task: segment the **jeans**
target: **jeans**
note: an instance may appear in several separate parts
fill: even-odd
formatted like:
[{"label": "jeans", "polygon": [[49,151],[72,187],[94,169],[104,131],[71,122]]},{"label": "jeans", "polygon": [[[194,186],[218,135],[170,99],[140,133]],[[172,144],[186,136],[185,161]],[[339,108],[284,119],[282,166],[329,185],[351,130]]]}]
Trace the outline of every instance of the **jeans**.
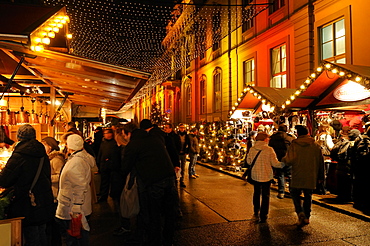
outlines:
[{"label": "jeans", "polygon": [[22,228],[23,232],[24,242],[24,246],[44,246],[48,245],[47,243],[46,228],[46,224],[41,224],[43,225],[35,226],[26,226]]},{"label": "jeans", "polygon": [[285,168],[277,168],[275,169],[275,173],[278,183],[278,193],[281,194],[285,194],[285,186],[286,182],[285,178],[287,177],[290,178],[291,167],[287,166],[283,167]]},{"label": "jeans", "polygon": [[[311,189],[305,189],[295,188],[291,188],[290,191],[294,205],[297,215],[302,212],[304,213],[306,218],[309,219],[310,217],[311,212],[312,198],[313,190]],[[303,206],[302,203],[301,195],[303,191],[304,196],[303,201]]]},{"label": "jeans", "polygon": [[270,181],[268,182],[257,182],[254,186],[253,200],[254,212],[255,215],[259,214],[261,219],[267,219],[267,217],[269,210],[270,190],[271,183]]},{"label": "jeans", "polygon": [[[75,237],[70,236],[68,232],[66,231],[70,228],[70,224],[71,220],[64,220],[57,218],[56,219],[56,220],[59,225],[61,229],[61,234],[63,239],[64,237],[66,245],[67,246],[89,246],[89,231],[83,230],[82,228],[81,232],[81,236],[83,236],[79,239],[78,239]],[[87,221],[89,217],[90,216],[86,216]]]},{"label": "jeans", "polygon": [[186,154],[179,154],[180,165],[181,169],[181,173],[180,182],[183,182],[184,180],[185,171],[186,161]]},{"label": "jeans", "polygon": [[189,172],[189,179],[191,176],[192,175],[196,174],[195,167],[195,166],[197,162],[197,160],[198,154],[194,153],[190,153],[189,155],[190,161],[188,170]]}]

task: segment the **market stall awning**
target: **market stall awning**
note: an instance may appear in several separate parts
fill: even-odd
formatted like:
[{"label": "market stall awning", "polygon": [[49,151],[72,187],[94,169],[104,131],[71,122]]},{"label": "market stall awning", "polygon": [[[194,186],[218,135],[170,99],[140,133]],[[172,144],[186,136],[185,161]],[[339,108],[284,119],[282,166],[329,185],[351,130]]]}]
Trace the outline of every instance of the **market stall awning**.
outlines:
[{"label": "market stall awning", "polygon": [[370,88],[370,67],[342,64],[334,64],[326,62],[321,66],[317,68],[315,72],[311,74],[301,86],[293,93],[290,96],[282,106],[284,108],[288,108],[292,110],[317,109],[357,110],[366,109],[368,104],[370,104],[370,92],[368,88]]},{"label": "market stall awning", "polygon": [[295,89],[285,88],[258,87],[248,86],[243,90],[240,96],[234,104],[231,111],[229,112],[230,118],[243,118],[247,116],[248,112],[253,113],[265,110],[261,107],[267,106],[266,107],[271,109],[271,111],[280,107],[289,97],[292,94],[296,91]]},{"label": "market stall awning", "polygon": [[[68,100],[75,104],[97,107],[117,111],[136,94],[149,78],[151,74],[132,69],[83,58],[68,54],[69,49],[68,42],[68,25],[65,21],[65,8],[55,8],[39,6],[8,4],[0,4],[0,82],[5,86],[11,77],[20,61],[22,60],[22,66],[15,75],[12,87],[20,91],[32,93],[36,97],[48,97],[51,88],[55,88],[61,97],[68,95]],[[55,20],[65,22],[57,33],[53,33],[54,37],[48,39],[49,43],[41,44],[43,37],[47,38],[51,31],[43,32],[55,24]],[[43,52],[36,52],[38,46],[42,47]],[[38,36],[42,33],[47,36]]]}]

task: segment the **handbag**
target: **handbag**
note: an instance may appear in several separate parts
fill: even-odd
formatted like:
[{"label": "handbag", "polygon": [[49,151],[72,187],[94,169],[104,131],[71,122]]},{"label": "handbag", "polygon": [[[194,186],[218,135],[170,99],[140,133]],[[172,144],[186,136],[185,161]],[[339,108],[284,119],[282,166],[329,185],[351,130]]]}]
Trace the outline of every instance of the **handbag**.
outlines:
[{"label": "handbag", "polygon": [[250,166],[245,172],[243,175],[243,177],[247,177],[246,181],[251,184],[254,184],[258,181],[253,180],[251,176],[251,171],[258,157],[262,150],[260,150],[256,155],[253,160]]},{"label": "handbag", "polygon": [[138,215],[140,209],[138,191],[136,179],[136,176],[132,175],[132,173],[131,173],[127,176],[126,181],[126,183],[120,197],[120,204],[121,216],[124,218],[132,218]]}]

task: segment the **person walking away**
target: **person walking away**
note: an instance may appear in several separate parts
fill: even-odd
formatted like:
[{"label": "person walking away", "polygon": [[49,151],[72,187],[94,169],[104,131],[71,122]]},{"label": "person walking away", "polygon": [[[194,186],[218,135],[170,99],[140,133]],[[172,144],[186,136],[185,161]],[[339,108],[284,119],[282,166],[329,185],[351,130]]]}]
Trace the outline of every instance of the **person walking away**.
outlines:
[{"label": "person walking away", "polygon": [[247,139],[247,144],[246,142],[247,148],[246,154],[248,154],[250,149],[252,148],[250,147],[253,147],[255,143],[255,138],[257,135],[257,131],[251,131],[248,136]]},{"label": "person walking away", "polygon": [[[149,123],[145,128],[141,121],[140,128],[132,132],[129,143],[126,145],[123,160],[123,172],[125,177],[134,170],[137,174],[137,184],[139,193],[140,211],[138,216],[138,233],[137,240],[144,241],[145,245],[172,245],[178,208],[178,196],[175,184],[175,172],[169,156],[162,139],[156,134],[151,134],[151,127]],[[144,237],[146,232],[147,237]]]},{"label": "person walking away", "polygon": [[[94,157],[86,152],[83,148],[84,142],[81,136],[77,134],[73,134],[67,137],[67,147],[70,155],[61,173],[59,183],[58,204],[55,216],[58,223],[60,225],[62,237],[65,238],[66,245],[72,245],[89,246],[89,234],[90,228],[88,222],[90,216],[92,212],[91,193],[90,183],[92,177],[91,173],[96,166]],[[72,216],[78,216],[82,215],[82,228],[80,238],[78,238],[70,234],[69,230]]]},{"label": "person walking away", "polygon": [[[18,143],[15,147],[13,152],[6,165],[0,173],[0,187],[7,188],[14,187],[14,199],[9,208],[8,218],[25,217],[22,221],[22,227],[23,241],[25,246],[36,245],[47,246],[46,229],[46,224],[53,219],[53,195],[51,185],[51,173],[50,162],[44,147],[40,142],[36,140],[36,131],[30,124],[25,124],[18,128],[17,135]],[[35,204],[31,203],[29,191],[36,176],[37,181],[31,191],[35,199]],[[40,172],[37,178],[37,172],[40,167]]]},{"label": "person walking away", "polygon": [[186,188],[186,186],[184,182],[185,173],[186,163],[186,155],[188,154],[189,150],[190,143],[190,139],[186,131],[186,128],[184,124],[180,123],[178,127],[179,127],[179,129],[177,133],[180,139],[180,148],[179,155],[181,172],[180,183],[180,187],[185,188]]},{"label": "person walking away", "polygon": [[[285,124],[281,124],[278,128],[278,131],[271,135],[270,138],[269,142],[269,146],[273,148],[277,157],[277,158],[280,162],[281,160],[285,155],[289,146],[294,138],[293,136],[287,133],[288,129],[288,128]],[[275,176],[277,177],[278,183],[278,196],[276,196],[280,199],[283,199],[285,194],[286,178],[290,179],[291,173],[291,167],[289,166],[285,166],[282,168],[276,168],[275,171]]]},{"label": "person walking away", "polygon": [[[121,215],[120,204],[120,199],[118,199],[117,202],[116,207],[118,208],[119,214],[119,226],[118,228],[114,230],[113,235],[117,236],[130,235],[128,234],[135,230],[136,220],[134,219],[125,218]],[[122,161],[124,157],[125,148],[128,143],[130,140],[131,135],[134,130],[138,129],[138,127],[135,123],[131,122],[127,123],[127,124],[123,125],[122,130],[123,143],[120,147],[121,159]],[[126,182],[125,177],[122,172],[120,170],[121,178],[124,185]],[[120,167],[122,171],[123,166],[121,161],[121,163]]]},{"label": "person walking away", "polygon": [[96,128],[94,132],[93,149],[93,150],[95,154],[95,156],[98,156],[99,151],[101,143],[103,139],[103,128],[99,126],[99,127]]},{"label": "person walking away", "polygon": [[181,144],[179,136],[173,131],[173,128],[171,123],[167,123],[164,125],[165,139],[165,145],[168,152],[170,156],[172,164],[173,164],[176,175],[180,170],[180,165],[179,154],[180,144]]},{"label": "person walking away", "polygon": [[[57,206],[57,197],[59,189],[59,180],[61,171],[65,163],[64,154],[60,152],[59,143],[55,138],[49,136],[44,138],[43,138],[41,142],[44,146],[47,154],[50,161],[51,171],[51,181],[52,189],[54,200],[54,210],[53,214],[55,214]],[[55,220],[51,220],[47,225],[46,231],[50,245],[57,246],[62,244],[61,239],[60,230]]]},{"label": "person walking away", "polygon": [[99,163],[101,178],[100,190],[98,202],[106,202],[109,194],[113,199],[119,199],[120,195],[120,190],[122,190],[124,184],[121,179],[116,176],[120,176],[119,174],[121,166],[120,165],[120,150],[114,138],[113,130],[108,128],[103,130],[104,137],[100,147],[99,153],[97,158],[97,162]]},{"label": "person walking away", "polygon": [[[286,156],[282,158],[282,162],[289,166],[292,166],[292,174],[290,187],[290,191],[295,209],[299,219],[298,226],[302,227],[309,224],[310,222],[312,199],[313,190],[316,188],[316,184],[324,181],[324,159],[320,147],[310,135],[309,137],[308,127],[301,125],[296,125],[296,129],[298,137],[292,143],[288,149]],[[302,205],[301,197],[302,191],[304,195],[303,203]]]},{"label": "person walking away", "polygon": [[[259,219],[259,223],[265,223],[268,217],[269,208],[270,192],[271,180],[273,177],[273,167],[278,168],[282,168],[283,164],[278,160],[274,151],[272,147],[268,146],[269,136],[265,133],[261,132],[257,134],[255,139],[256,141],[254,145],[250,150],[247,156],[247,163],[251,164],[256,157],[255,163],[251,171],[251,178],[256,182],[254,185],[253,201],[254,211],[254,217]],[[246,171],[241,178],[246,179]]]},{"label": "person walking away", "polygon": [[196,128],[192,128],[190,131],[189,138],[190,142],[189,151],[189,157],[190,159],[188,171],[189,171],[189,178],[197,179],[196,178],[200,176],[197,174],[196,173],[195,168],[197,161],[198,155],[200,151],[199,143],[198,138],[198,129]]}]

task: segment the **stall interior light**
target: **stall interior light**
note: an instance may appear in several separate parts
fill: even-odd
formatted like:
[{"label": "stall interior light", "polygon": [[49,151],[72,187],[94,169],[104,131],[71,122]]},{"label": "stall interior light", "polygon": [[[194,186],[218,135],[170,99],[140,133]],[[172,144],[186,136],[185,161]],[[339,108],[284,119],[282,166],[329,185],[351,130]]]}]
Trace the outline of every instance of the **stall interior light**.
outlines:
[{"label": "stall interior light", "polygon": [[335,68],[331,70],[333,71],[332,72],[336,74],[337,72],[338,74],[338,70]]}]

